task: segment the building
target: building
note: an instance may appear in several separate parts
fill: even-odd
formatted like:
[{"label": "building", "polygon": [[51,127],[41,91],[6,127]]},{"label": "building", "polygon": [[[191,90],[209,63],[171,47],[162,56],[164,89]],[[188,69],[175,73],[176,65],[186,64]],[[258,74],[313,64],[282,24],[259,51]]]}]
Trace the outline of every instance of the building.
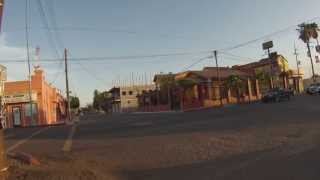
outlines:
[{"label": "building", "polygon": [[134,85],[132,86],[120,87],[120,92],[121,110],[122,112],[135,111],[139,108],[139,101],[138,96],[148,91],[151,91],[156,89],[155,85]]},{"label": "building", "polygon": [[261,90],[264,92],[272,88],[278,87],[279,88],[292,88],[296,90],[296,92],[302,92],[303,90],[303,72],[301,69],[297,70],[291,70],[289,67],[288,60],[283,56],[276,53],[272,53],[269,58],[261,59],[260,61],[249,63],[249,64],[233,66],[232,68],[238,70],[240,70],[246,72],[253,73],[256,75],[260,73],[264,73],[265,74],[270,78],[270,82],[266,85],[261,83]]},{"label": "building", "polygon": [[[175,78],[180,87],[180,100],[181,104],[180,106],[183,110],[196,108],[221,106],[221,105],[237,103],[244,103],[258,100],[260,97],[259,86],[256,82],[254,78],[252,73],[242,71],[234,69],[227,67],[221,67],[217,69],[216,67],[206,67],[200,71],[188,71],[178,74],[177,74]],[[236,81],[237,85],[231,86],[230,77],[235,77],[240,78]]]},{"label": "building", "polygon": [[32,90],[31,95],[32,103],[30,103],[29,86],[30,80],[23,81],[5,82],[4,87],[4,91],[6,114],[6,123],[8,128],[17,127],[25,127],[34,126],[51,125],[64,123],[66,118],[66,100],[58,90],[47,83],[44,76],[44,71],[40,69],[36,69],[33,74],[31,78],[31,86]]},{"label": "building", "polygon": [[113,113],[117,113],[121,112],[121,105],[120,92],[120,88],[118,87],[114,87],[112,88],[107,92],[111,94],[111,112]]}]

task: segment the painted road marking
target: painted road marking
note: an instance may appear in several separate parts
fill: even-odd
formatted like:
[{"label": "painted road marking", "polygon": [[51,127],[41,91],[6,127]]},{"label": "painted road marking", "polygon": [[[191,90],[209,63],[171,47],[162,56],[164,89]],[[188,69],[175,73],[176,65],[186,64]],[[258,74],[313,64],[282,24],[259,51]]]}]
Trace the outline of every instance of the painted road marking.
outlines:
[{"label": "painted road marking", "polygon": [[63,145],[62,151],[66,152],[70,152],[72,147],[73,137],[76,131],[77,125],[78,124],[74,124],[71,129],[68,137],[65,142],[64,147]]},{"label": "painted road marking", "polygon": [[33,133],[28,137],[19,141],[15,144],[11,146],[8,148],[7,149],[7,153],[12,151],[16,149],[20,146],[26,143],[30,140],[35,136],[49,129],[51,127],[45,127],[47,128],[43,128]]}]

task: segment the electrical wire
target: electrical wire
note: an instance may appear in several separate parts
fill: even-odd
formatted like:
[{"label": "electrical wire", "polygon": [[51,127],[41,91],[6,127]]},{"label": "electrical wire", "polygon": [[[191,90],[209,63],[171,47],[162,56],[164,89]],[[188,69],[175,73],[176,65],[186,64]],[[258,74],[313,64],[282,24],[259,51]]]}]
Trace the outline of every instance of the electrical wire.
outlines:
[{"label": "electrical wire", "polygon": [[198,64],[205,60],[212,58],[212,56],[206,56],[208,57],[204,57],[199,59],[190,65],[186,66],[188,67],[183,68],[182,72],[189,70],[189,69]]},{"label": "electrical wire", "polygon": [[[230,51],[244,47],[250,44],[255,43],[259,41],[264,40],[273,36],[278,35],[291,30],[297,30],[292,28],[294,28],[298,26],[298,24],[294,24],[296,25],[291,25],[285,28],[271,33],[257,38],[252,40],[250,40],[246,42],[238,44],[234,46],[229,47],[218,50],[221,51]],[[320,19],[320,17],[315,17],[306,21],[304,22],[310,22],[315,20]]]},{"label": "electrical wire", "polygon": [[[197,52],[188,52],[178,53],[158,54],[143,55],[131,56],[119,56],[99,57],[93,57],[75,58],[71,58],[70,57],[69,62],[84,61],[105,61],[124,60],[137,60],[149,58],[169,57],[181,56],[185,56],[199,54],[209,53],[212,51],[201,51]],[[13,59],[9,60],[0,60],[0,63],[24,63],[25,61],[25,59]],[[42,59],[41,62],[47,62],[51,63],[54,62],[61,61],[61,59]]]}]

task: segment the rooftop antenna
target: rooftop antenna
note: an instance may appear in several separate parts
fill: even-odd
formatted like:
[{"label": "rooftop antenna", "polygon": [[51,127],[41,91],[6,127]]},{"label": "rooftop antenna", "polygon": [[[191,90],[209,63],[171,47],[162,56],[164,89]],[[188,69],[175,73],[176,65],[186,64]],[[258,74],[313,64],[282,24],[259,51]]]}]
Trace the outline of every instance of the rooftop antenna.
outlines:
[{"label": "rooftop antenna", "polygon": [[40,69],[40,48],[38,45],[36,48],[35,54],[35,58],[36,64],[35,62],[34,69],[36,70]]}]

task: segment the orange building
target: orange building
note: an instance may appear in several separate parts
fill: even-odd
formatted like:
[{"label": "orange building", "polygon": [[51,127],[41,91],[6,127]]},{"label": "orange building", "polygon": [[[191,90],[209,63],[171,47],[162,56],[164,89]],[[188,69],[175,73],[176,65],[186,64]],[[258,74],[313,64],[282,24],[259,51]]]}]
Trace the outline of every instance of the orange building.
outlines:
[{"label": "orange building", "polygon": [[45,80],[44,71],[40,69],[36,69],[33,74],[31,79],[32,95],[32,107],[30,103],[29,86],[29,81],[25,81],[5,82],[4,89],[4,93],[6,108],[6,114],[7,120],[6,125],[8,128],[17,127],[39,126],[46,125],[51,125],[64,123],[66,118],[66,101],[61,94],[57,89],[49,85]]}]

